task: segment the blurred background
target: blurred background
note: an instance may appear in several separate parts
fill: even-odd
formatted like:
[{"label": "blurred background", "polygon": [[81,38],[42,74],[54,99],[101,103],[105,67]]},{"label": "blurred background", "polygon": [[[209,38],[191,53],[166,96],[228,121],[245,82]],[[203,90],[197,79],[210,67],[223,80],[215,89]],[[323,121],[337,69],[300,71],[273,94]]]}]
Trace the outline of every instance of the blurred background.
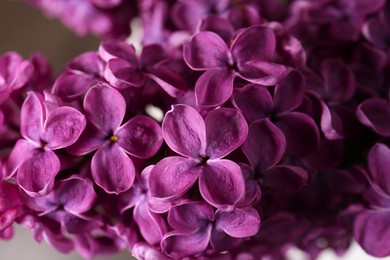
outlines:
[{"label": "blurred background", "polygon": [[[0,55],[8,51],[16,51],[22,54],[26,58],[36,51],[43,53],[53,66],[56,73],[63,69],[68,61],[84,51],[97,50],[99,42],[97,38],[91,36],[82,38],[79,38],[63,26],[58,20],[54,19],[49,20],[45,17],[37,10],[17,0],[0,0]],[[39,244],[35,242],[30,232],[17,226],[14,239],[8,242],[0,241],[0,260],[17,260],[21,259],[36,260],[76,260],[83,259],[75,253],[68,255],[63,255],[57,252],[45,244]],[[361,260],[376,259],[366,255],[358,245],[354,244],[346,256],[341,259],[348,260]],[[303,253],[297,250],[291,250],[289,253],[289,259],[294,260],[303,260],[307,258]],[[127,251],[112,257],[99,257],[95,259],[99,260],[110,259],[114,260],[129,259],[131,258]],[[326,251],[320,255],[320,260],[331,260],[338,259],[332,251]]]}]

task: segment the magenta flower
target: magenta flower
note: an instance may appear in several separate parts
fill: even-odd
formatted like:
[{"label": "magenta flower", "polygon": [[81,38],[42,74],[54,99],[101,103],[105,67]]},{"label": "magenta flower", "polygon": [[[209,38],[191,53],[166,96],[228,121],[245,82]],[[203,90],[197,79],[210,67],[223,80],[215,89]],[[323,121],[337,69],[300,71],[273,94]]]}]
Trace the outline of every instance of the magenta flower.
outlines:
[{"label": "magenta flower", "polygon": [[277,83],[286,71],[285,66],[271,62],[276,46],[276,39],[273,30],[264,26],[252,26],[241,31],[233,40],[231,46],[227,46],[221,37],[212,32],[200,32],[194,35],[190,41],[184,44],[184,58],[188,66],[195,70],[206,71],[198,80],[195,86],[195,92],[198,104],[201,106],[216,106],[221,104],[228,100],[232,95],[234,78],[238,76],[250,82],[269,86]]},{"label": "magenta flower", "polygon": [[33,92],[29,92],[28,96],[23,104],[21,111],[21,135],[25,138],[18,140],[8,159],[6,167],[6,178],[12,177],[17,171],[17,181],[19,185],[25,192],[31,196],[41,196],[49,193],[54,184],[54,178],[60,169],[61,163],[54,151],[55,150],[67,147],[75,143],[85,128],[86,122],[84,115],[74,108],[64,106],[56,108],[50,112],[46,110],[41,96]]},{"label": "magenta flower", "polygon": [[171,208],[168,214],[168,222],[174,230],[166,234],[161,242],[161,248],[166,254],[176,259],[191,256],[196,256],[204,252],[210,243],[214,249],[218,250],[219,245],[228,243],[232,243],[232,238],[247,238],[253,236],[258,232],[260,225],[260,218],[256,210],[250,207],[244,208],[237,208],[232,211],[226,212],[218,210],[214,213],[213,208],[205,202],[187,202]]},{"label": "magenta flower", "polygon": [[222,158],[230,153],[242,144],[247,135],[247,125],[243,117],[237,110],[225,108],[216,109],[209,113],[205,119],[194,109],[185,105],[176,105],[166,115],[162,125],[164,139],[170,148],[182,156],[167,157],[156,164],[151,173],[149,183],[152,196],[167,199],[173,199],[181,196],[192,187],[199,177],[199,189],[204,199],[212,205],[218,207],[234,206],[244,195],[245,189],[245,183],[240,167],[234,162]]},{"label": "magenta flower", "polygon": [[0,234],[10,228],[11,228],[14,221],[20,212],[22,204],[18,190],[17,186],[4,181],[0,181]]},{"label": "magenta flower", "polygon": [[96,195],[94,191],[92,182],[77,176],[73,176],[71,177],[56,183],[52,191],[48,194],[44,196],[35,198],[28,196],[24,196],[23,200],[24,204],[34,211],[38,212],[39,216],[51,219],[61,224],[63,231],[72,234],[87,232],[101,225],[98,220],[91,217],[86,214],[93,206],[96,199]]},{"label": "magenta flower", "polygon": [[82,155],[97,150],[92,159],[91,168],[94,181],[108,193],[113,193],[117,194],[125,191],[129,189],[133,183],[135,176],[135,168],[131,159],[127,154],[140,158],[150,158],[157,152],[163,141],[161,133],[161,129],[157,122],[150,118],[145,116],[137,116],[131,119],[121,126],[126,110],[126,104],[122,95],[116,89],[104,84],[98,84],[87,92],[84,101],[84,109],[87,117],[90,122],[85,132],[77,143],[68,150],[73,154]]},{"label": "magenta flower", "polygon": [[148,79],[154,81],[158,85],[166,92],[173,97],[177,97],[183,95],[186,84],[179,74],[172,69],[168,64],[170,57],[161,45],[150,45],[144,47],[140,57],[136,55],[134,47],[123,42],[116,41],[102,43],[99,48],[99,52],[100,56],[107,64],[104,74],[106,80],[113,86],[119,89],[122,89],[130,87],[143,87]]}]

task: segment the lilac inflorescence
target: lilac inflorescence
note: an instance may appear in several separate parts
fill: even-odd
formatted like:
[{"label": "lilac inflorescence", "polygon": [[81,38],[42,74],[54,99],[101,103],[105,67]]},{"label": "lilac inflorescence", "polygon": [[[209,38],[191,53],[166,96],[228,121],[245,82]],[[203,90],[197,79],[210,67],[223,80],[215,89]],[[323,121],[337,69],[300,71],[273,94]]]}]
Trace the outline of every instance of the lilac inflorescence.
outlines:
[{"label": "lilac inflorescence", "polygon": [[[137,259],[286,259],[290,248],[299,248],[314,260],[326,248],[341,256],[355,239],[367,253],[379,257],[390,256],[390,99],[390,5],[383,0],[238,0],[77,0],[25,0],[51,16],[57,17],[80,36],[91,32],[103,38],[98,50],[84,53],[72,59],[58,76],[53,76],[50,66],[40,53],[25,59],[13,51],[0,56],[0,240],[12,239],[14,222],[30,230],[38,242],[45,241],[60,252],[66,253],[75,250],[87,260],[97,255],[110,255],[127,248]],[[141,49],[123,40],[130,34],[130,23],[135,17],[141,21]]]}]

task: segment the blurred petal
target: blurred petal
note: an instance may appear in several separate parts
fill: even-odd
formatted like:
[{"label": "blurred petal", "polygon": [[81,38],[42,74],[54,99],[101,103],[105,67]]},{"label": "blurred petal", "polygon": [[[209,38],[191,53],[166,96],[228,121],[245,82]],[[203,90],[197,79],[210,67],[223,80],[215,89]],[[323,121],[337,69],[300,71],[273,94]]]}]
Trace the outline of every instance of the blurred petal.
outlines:
[{"label": "blurred petal", "polygon": [[176,72],[171,69],[165,65],[161,65],[159,66],[155,66],[152,68],[148,69],[148,76],[153,80],[168,94],[173,97],[179,97],[185,94],[186,90],[186,85],[187,85],[183,78]]},{"label": "blurred petal", "polygon": [[296,166],[282,165],[277,166],[273,167],[263,173],[263,180],[265,189],[269,190],[272,194],[286,196],[290,196],[295,193],[301,189],[307,184],[308,180],[308,173],[302,168]]},{"label": "blurred petal", "polygon": [[106,133],[109,134],[117,129],[122,122],[125,114],[126,108],[126,104],[124,99],[122,95],[116,90],[104,84],[99,84],[89,90],[86,95],[84,101],[84,107],[86,115],[91,122],[100,129]]},{"label": "blurred petal", "polygon": [[136,257],[137,259],[144,260],[152,260],[156,259],[163,260],[170,260],[172,259],[161,252],[161,251],[154,246],[151,246],[147,243],[142,242],[140,243],[136,243],[132,249],[131,252],[133,257]]},{"label": "blurred petal", "polygon": [[53,192],[59,203],[63,204],[65,210],[71,213],[76,215],[88,211],[92,207],[94,203],[96,198],[96,194],[93,188],[93,185],[91,181],[87,179],[83,179],[79,177],[74,176],[56,183],[55,187]]},{"label": "blurred petal", "polygon": [[304,156],[309,155],[315,152],[319,149],[320,138],[320,134],[317,126],[314,120],[309,116],[303,113],[297,112],[291,112],[279,117],[275,121],[275,125],[282,131],[285,136],[286,140],[286,153],[296,156]]},{"label": "blurred petal", "polygon": [[209,31],[213,32],[217,34],[228,44],[234,32],[234,28],[230,22],[226,19],[218,15],[210,14],[208,15],[202,19],[199,29],[199,31]]},{"label": "blurred petal", "polygon": [[204,70],[212,68],[217,68],[224,67],[228,66],[229,62],[229,51],[227,46],[223,39],[216,34],[212,32],[200,32],[195,34],[190,41],[184,44],[184,59],[188,66],[195,70]]},{"label": "blurred petal", "polygon": [[233,84],[235,76],[235,73],[226,69],[210,69],[201,75],[198,79],[195,86],[195,92],[197,104],[202,107],[215,107],[224,103],[232,96],[233,90]]},{"label": "blurred petal", "polygon": [[280,113],[291,111],[296,108],[302,103],[305,93],[306,86],[305,81],[301,73],[295,70],[291,70],[284,80],[275,87],[274,100],[274,107],[277,112]]},{"label": "blurred petal", "polygon": [[43,130],[44,112],[43,104],[38,96],[33,92],[29,92],[27,97],[24,102],[21,109],[21,114],[20,131],[22,136],[36,143],[40,143],[40,136]]},{"label": "blurred petal", "polygon": [[135,50],[134,46],[130,45],[123,41],[107,41],[102,43],[101,43],[99,47],[99,56],[106,62],[107,62],[112,59],[117,58],[123,59],[131,64],[136,67],[138,63],[138,59]]},{"label": "blurred petal", "polygon": [[247,157],[251,164],[254,169],[260,170],[264,170],[271,166],[272,166],[279,162],[283,155],[285,151],[286,147],[286,139],[282,131],[273,124],[267,119],[261,119],[254,122],[249,126],[248,136],[242,146],[243,151]]},{"label": "blurred petal", "polygon": [[36,150],[30,159],[26,160],[20,167],[17,173],[17,181],[19,185],[29,196],[33,197],[45,195],[49,193],[52,189],[54,185],[54,179],[60,169],[60,162],[56,154],[50,150],[45,150],[44,152]]},{"label": "blurred petal", "polygon": [[104,189],[108,193],[113,194],[117,194],[125,191],[129,189],[133,183],[135,176],[135,169],[132,160],[128,156],[118,145],[114,144],[107,144],[98,150],[94,155],[92,159],[91,168],[93,179],[97,185]]},{"label": "blurred petal", "polygon": [[357,241],[364,250],[371,255],[377,257],[384,257],[390,255],[390,248],[388,245],[388,241],[390,241],[390,211],[386,210],[381,210],[377,211],[364,211],[358,214],[355,221],[354,230],[354,236]]},{"label": "blurred petal", "polygon": [[210,112],[205,119],[206,130],[207,140],[207,144],[206,155],[212,159],[221,158],[227,155],[240,146],[244,141],[248,133],[248,127],[246,122],[244,118],[239,111],[235,109],[225,108],[220,108]]},{"label": "blurred petal", "polygon": [[83,114],[77,110],[71,107],[64,106],[55,109],[49,114],[45,122],[44,128],[44,132],[42,136],[43,141],[46,141],[48,145],[51,149],[57,149],[66,147],[71,145],[76,142],[85,128],[86,124],[86,120]]},{"label": "blurred petal", "polygon": [[322,112],[321,117],[321,129],[327,139],[332,140],[337,140],[344,139],[344,134],[343,123],[341,119],[338,115],[337,113],[336,113],[322,101],[320,101],[321,103]]},{"label": "blurred petal", "polygon": [[356,111],[357,117],[359,121],[371,129],[375,132],[382,136],[390,136],[390,103],[386,100],[378,98],[372,98],[366,100],[359,105]]},{"label": "blurred petal", "polygon": [[216,228],[222,230],[230,236],[237,238],[241,238],[253,236],[259,231],[260,225],[260,217],[258,213],[254,208],[250,207],[244,208],[237,208],[232,211],[228,212],[218,211],[216,214]]},{"label": "blurred petal", "polygon": [[165,141],[172,150],[182,155],[197,159],[205,152],[206,139],[205,124],[200,114],[192,107],[185,105],[174,105],[170,111],[165,116],[162,126],[163,135]]},{"label": "blurred petal", "polygon": [[126,61],[121,59],[112,59],[108,61],[107,66],[104,72],[104,78],[113,86],[117,88],[124,89],[132,86],[139,87],[143,86],[145,82],[145,78],[144,73],[140,71],[138,67],[134,67]]},{"label": "blurred petal", "polygon": [[145,116],[135,116],[126,123],[119,128],[115,134],[118,138],[118,144],[127,152],[131,155],[136,157],[143,158],[149,158],[156,154],[160,147],[163,141],[161,129],[157,122],[149,117]]},{"label": "blurred petal", "polygon": [[203,168],[203,171],[199,178],[199,189],[202,196],[208,203],[218,208],[230,207],[235,205],[245,194],[245,181],[240,168],[237,164],[229,160],[217,160],[213,161],[209,161]]},{"label": "blurred petal", "polygon": [[368,165],[370,177],[371,181],[380,187],[390,196],[390,149],[385,145],[380,143],[376,143],[371,149],[368,155]]},{"label": "blurred petal", "polygon": [[244,87],[239,89],[236,89],[234,95],[234,101],[236,105],[241,111],[245,118],[250,121],[253,121],[267,117],[271,114],[273,107],[273,102],[272,97],[267,88],[263,86],[254,84],[249,84]]},{"label": "blurred petal", "polygon": [[231,51],[235,61],[239,64],[254,60],[267,60],[273,56],[275,49],[276,45],[276,41],[274,33],[272,29],[264,26],[253,26],[244,30],[235,40],[232,44]]},{"label": "blurred petal", "polygon": [[156,164],[151,173],[149,179],[149,183],[151,195],[160,198],[176,198],[182,195],[191,188],[198,178],[200,171],[196,168],[199,163],[193,160],[181,157],[168,157],[161,160],[160,162]]},{"label": "blurred petal", "polygon": [[19,139],[14,146],[6,162],[5,169],[4,179],[8,179],[14,175],[16,171],[24,161],[28,159],[32,156],[33,152],[37,147],[29,142],[23,139]]}]

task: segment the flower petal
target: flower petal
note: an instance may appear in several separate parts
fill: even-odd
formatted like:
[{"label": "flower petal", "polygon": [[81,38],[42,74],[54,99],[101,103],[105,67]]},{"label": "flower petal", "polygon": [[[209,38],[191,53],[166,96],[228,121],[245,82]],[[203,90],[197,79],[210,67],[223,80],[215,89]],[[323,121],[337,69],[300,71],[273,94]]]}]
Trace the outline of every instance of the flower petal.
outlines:
[{"label": "flower petal", "polygon": [[390,136],[390,102],[379,98],[372,98],[366,100],[357,107],[356,113],[357,117],[361,123],[367,126],[375,132],[382,136]]},{"label": "flower petal", "polygon": [[57,149],[66,147],[71,145],[76,142],[85,128],[86,124],[86,120],[83,114],[77,110],[71,107],[64,106],[55,109],[49,114],[45,122],[44,128],[44,132],[42,136],[42,140],[47,142],[47,146],[53,149]]},{"label": "flower petal", "polygon": [[275,35],[272,29],[264,26],[253,26],[244,30],[235,40],[232,44],[231,51],[235,61],[240,64],[249,61],[255,60],[259,60],[263,61],[267,60],[273,56],[276,46],[276,40]]},{"label": "flower petal", "polygon": [[77,176],[74,176],[67,179],[57,182],[54,188],[54,196],[57,200],[57,201],[63,205],[65,210],[75,215],[86,212],[92,207],[94,203],[96,198],[96,194],[93,188],[93,185],[91,181],[87,179],[83,179]]},{"label": "flower petal", "polygon": [[235,109],[225,108],[220,108],[210,112],[205,119],[207,142],[206,155],[212,159],[221,158],[227,155],[240,146],[244,141],[248,133],[248,126],[244,118],[239,111]]},{"label": "flower petal", "polygon": [[117,194],[125,191],[129,189],[133,183],[135,176],[135,169],[132,160],[128,156],[118,145],[114,144],[107,144],[99,149],[95,154],[92,159],[91,166],[92,176],[95,183],[105,190],[108,193],[113,194]]},{"label": "flower petal", "polygon": [[230,236],[237,238],[243,238],[253,236],[259,231],[260,225],[260,217],[258,213],[254,208],[250,207],[244,208],[237,208],[232,211],[228,212],[221,211],[217,211],[216,216],[216,228],[222,230]]},{"label": "flower petal", "polygon": [[155,165],[151,172],[149,179],[149,184],[151,195],[155,197],[168,199],[180,197],[182,195],[191,188],[198,178],[200,172],[197,167],[199,162],[181,157],[168,157],[165,158]]},{"label": "flower petal", "polygon": [[136,116],[119,128],[115,134],[118,138],[118,144],[127,152],[133,156],[141,158],[149,158],[156,154],[162,144],[163,140],[162,136],[161,129],[157,122],[149,117],[145,116]]},{"label": "flower petal", "polygon": [[107,134],[104,133],[98,129],[92,124],[91,123],[87,123],[86,127],[77,141],[66,149],[70,154],[79,156],[84,155],[93,151],[97,149],[107,141]]},{"label": "flower petal", "polygon": [[390,240],[390,211],[386,210],[381,211],[364,211],[359,214],[356,218],[354,226],[354,236],[357,241],[367,253],[376,257],[384,257],[390,255],[390,249],[388,245],[388,241]]},{"label": "flower petal", "polygon": [[239,71],[238,75],[244,79],[252,83],[259,84],[266,86],[272,86],[278,84],[285,76],[288,70],[284,65],[279,64],[270,62],[253,60],[255,61],[251,61],[244,63],[240,64]]},{"label": "flower petal", "polygon": [[170,148],[181,155],[197,159],[204,153],[206,142],[206,133],[204,120],[198,112],[190,106],[184,105],[174,105],[170,111],[165,116],[162,126],[162,128],[164,139]]},{"label": "flower petal", "polygon": [[24,161],[28,159],[32,156],[33,152],[37,147],[29,142],[23,139],[19,139],[14,146],[8,158],[5,166],[4,179],[7,179],[13,176],[17,170]]},{"label": "flower petal", "polygon": [[291,112],[279,117],[275,121],[275,125],[282,131],[285,136],[286,140],[286,153],[296,156],[304,156],[312,154],[319,149],[320,141],[320,134],[317,126],[314,120],[309,116],[303,113],[297,112]]},{"label": "flower petal", "polygon": [[134,66],[137,67],[138,61],[134,46],[130,45],[123,41],[106,41],[108,42],[103,42],[99,47],[99,55],[106,63],[110,60],[115,58],[119,58],[124,60],[128,62]]},{"label": "flower petal", "polygon": [[339,140],[344,139],[344,132],[342,119],[339,116],[332,108],[327,105],[322,101],[320,101],[322,110],[321,119],[321,129],[324,134],[325,137],[330,140]]},{"label": "flower petal", "polygon": [[386,193],[390,195],[390,149],[385,145],[380,143],[376,143],[371,149],[368,155],[368,165],[370,177],[371,181],[383,189]]},{"label": "flower petal", "polygon": [[274,107],[277,112],[280,113],[291,111],[299,106],[302,102],[304,98],[306,86],[305,81],[301,73],[296,70],[291,70],[284,80],[275,87],[274,98]]},{"label": "flower petal", "polygon": [[267,88],[263,86],[255,84],[249,84],[244,87],[239,89],[235,89],[234,98],[235,105],[239,108],[246,119],[250,121],[255,121],[255,120],[264,118],[270,115],[272,111],[273,107],[273,102],[272,97]]},{"label": "flower petal", "polygon": [[211,232],[211,224],[207,229],[196,232],[192,234],[183,234],[179,232],[174,231],[166,234],[161,242],[161,247],[164,252],[175,259],[182,259],[188,256],[194,256],[198,254],[203,252],[207,247],[209,243]]},{"label": "flower petal", "polygon": [[164,64],[162,65],[152,67],[154,68],[149,68],[148,71],[148,77],[152,79],[154,81],[168,94],[173,97],[179,97],[185,94],[186,90],[186,85],[187,85],[183,78],[176,72],[171,69]]},{"label": "flower petal", "polygon": [[123,97],[118,91],[107,85],[103,84],[99,84],[89,90],[86,95],[84,101],[84,107],[87,117],[93,124],[106,133],[109,134],[117,129],[121,123],[124,117],[126,109],[126,105],[125,101]]},{"label": "flower petal", "polygon": [[112,59],[108,61],[106,68],[104,72],[104,78],[113,86],[120,89],[124,89],[132,86],[135,87],[140,87],[144,85],[145,81],[145,77],[143,72],[138,69],[138,67],[134,67],[126,61],[122,59]]},{"label": "flower petal", "polygon": [[265,188],[271,193],[277,195],[290,196],[298,191],[306,185],[308,180],[308,173],[302,168],[296,166],[282,165],[277,166],[273,167],[263,173],[263,180]]},{"label": "flower petal", "polygon": [[261,119],[254,122],[249,126],[248,136],[242,146],[242,149],[245,154],[250,162],[251,166],[255,169],[260,170],[264,170],[271,166],[272,166],[279,162],[283,155],[285,151],[286,145],[286,139],[282,131],[267,119]]},{"label": "flower petal", "polygon": [[226,44],[221,37],[216,34],[212,32],[199,32],[192,37],[190,41],[185,43],[183,53],[184,59],[187,64],[191,69],[196,70],[204,70],[212,68],[217,68],[226,67],[229,63],[229,52],[228,48]]},{"label": "flower petal", "polygon": [[233,84],[235,76],[234,72],[232,72],[226,69],[210,69],[201,75],[198,79],[195,86],[195,93],[197,104],[202,107],[215,107],[224,103],[232,96],[233,90]]},{"label": "flower petal", "polygon": [[45,111],[42,102],[38,96],[38,95],[33,92],[29,92],[27,97],[24,102],[21,109],[21,115],[20,130],[23,137],[36,143],[40,143],[40,136],[43,131],[43,123],[45,115],[44,116]]},{"label": "flower petal", "polygon": [[17,173],[17,181],[19,185],[29,196],[33,197],[45,195],[49,193],[52,189],[54,185],[54,179],[60,169],[60,162],[56,154],[52,151],[47,149],[43,152],[38,150],[35,150],[33,155],[21,165]]},{"label": "flower petal", "polygon": [[236,204],[245,194],[245,181],[240,168],[237,164],[229,160],[216,160],[214,161],[209,161],[206,166],[203,167],[203,172],[199,178],[199,189],[202,196],[208,203],[218,208],[230,208]]}]

